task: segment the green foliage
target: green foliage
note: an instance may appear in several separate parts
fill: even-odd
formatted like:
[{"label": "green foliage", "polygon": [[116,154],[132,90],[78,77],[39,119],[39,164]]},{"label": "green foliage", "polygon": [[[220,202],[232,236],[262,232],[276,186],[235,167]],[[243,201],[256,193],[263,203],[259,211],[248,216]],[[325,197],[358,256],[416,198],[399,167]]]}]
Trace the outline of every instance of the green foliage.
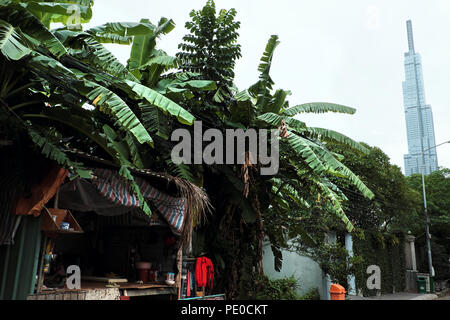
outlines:
[{"label": "green foliage", "polygon": [[[109,23],[82,32],[80,26],[73,30],[73,12],[80,9],[81,23],[88,22],[92,15],[91,8],[94,2],[85,0],[37,1],[13,1],[1,0],[0,5],[0,66],[2,70],[0,77],[0,113],[2,121],[11,122],[13,118],[17,123],[17,133],[10,138],[15,141],[23,133],[29,133],[31,140],[44,156],[75,172],[75,176],[89,177],[88,172],[78,163],[72,159],[73,153],[67,153],[66,149],[76,149],[113,161],[121,167],[120,173],[140,199],[144,212],[150,214],[150,210],[141,195],[130,170],[134,168],[144,168],[160,159],[159,151],[149,151],[149,145],[155,147],[154,138],[163,137],[167,139],[168,129],[165,125],[169,116],[173,116],[183,124],[192,124],[194,117],[179,105],[162,94],[145,86],[158,82],[163,71],[176,63],[161,51],[155,50],[156,38],[171,31],[174,26],[174,22],[163,17],[156,26],[146,20],[136,23]],[[133,44],[133,55],[138,50],[140,41],[150,41],[149,56],[142,56],[137,67],[138,71],[126,68],[101,43]],[[186,83],[181,81],[177,84],[188,86],[187,92],[196,86],[204,90],[211,83]],[[56,21],[67,26],[51,31],[48,27]],[[152,114],[153,118],[144,118],[145,114]],[[145,106],[145,113],[139,106]],[[155,126],[156,113],[158,121]]]},{"label": "green foliage", "polygon": [[[372,199],[372,192],[352,169],[342,162],[342,157],[328,148],[329,141],[365,151],[358,143],[334,131],[318,128],[308,128],[304,122],[294,117],[306,112],[320,113],[325,112],[355,113],[355,109],[330,103],[311,103],[290,108],[287,99],[291,91],[274,88],[274,82],[270,75],[274,53],[279,41],[275,34],[270,37],[260,60],[258,81],[248,89],[239,91],[233,84],[235,62],[241,55],[237,42],[239,23],[235,21],[235,9],[216,11],[214,2],[210,0],[202,10],[191,12],[191,21],[185,25],[191,33],[186,35],[175,58],[156,48],[156,38],[173,30],[174,22],[163,17],[156,26],[144,18],[138,23],[109,23],[82,32],[63,28],[52,32],[48,28],[51,22],[70,23],[61,10],[74,1],[28,3],[19,9],[15,3],[0,1],[0,8],[8,10],[9,14],[0,16],[5,22],[0,28],[1,63],[19,61],[2,76],[5,80],[0,91],[3,99],[2,112],[12,117],[27,121],[26,126],[55,131],[60,139],[53,142],[56,148],[74,148],[112,160],[121,167],[120,173],[139,197],[139,192],[130,172],[132,167],[166,171],[197,183],[207,190],[217,214],[200,230],[204,250],[210,253],[217,267],[218,285],[233,298],[245,292],[254,279],[254,270],[262,274],[262,238],[268,236],[276,257],[276,266],[281,269],[281,249],[287,246],[287,239],[299,238],[306,243],[314,245],[318,239],[309,235],[311,228],[302,224],[316,209],[323,213],[324,222],[334,214],[347,230],[353,230],[353,221],[346,215],[344,203],[347,198],[341,188],[351,186],[364,197]],[[223,130],[229,127],[247,129],[271,129],[286,133],[277,137],[280,141],[280,170],[274,177],[263,177],[257,171],[258,167],[248,163],[244,165],[176,166],[167,161],[173,144],[167,139],[172,129],[189,127],[195,119],[202,119],[207,126]],[[101,43],[132,44],[127,66],[122,65]],[[90,1],[80,4],[86,7],[82,21],[90,19]],[[49,109],[60,109],[70,114],[65,122],[61,112],[49,112]],[[28,10],[22,23],[18,18],[23,10]],[[143,209],[149,213],[146,203],[142,201]],[[319,228],[325,228],[327,224],[318,224]]]},{"label": "green foliage", "polygon": [[[449,261],[450,253],[450,201],[448,195],[450,192],[450,169],[446,168],[442,168],[439,170],[435,171],[430,174],[425,176],[425,185],[427,205],[427,210],[430,221],[430,233],[432,236],[431,252],[437,280],[444,280],[450,278],[450,265]],[[424,234],[425,222],[422,193],[422,180],[420,174],[412,175],[407,178],[408,185],[416,192],[420,194],[421,204],[418,221],[410,227],[412,234],[416,236],[416,251],[427,252]],[[421,271],[428,272],[428,266],[425,255],[418,255],[418,266]]]},{"label": "green foliage", "polygon": [[300,297],[299,300],[320,300],[320,295],[318,289],[319,288],[314,288],[310,290],[305,294]]},{"label": "green foliage", "polygon": [[[92,11],[91,7],[93,4],[93,0],[73,0],[33,1],[23,1],[13,0],[17,2],[37,17],[49,28],[51,23],[62,23],[66,25],[70,24],[74,25],[76,21],[74,21],[73,13],[78,13],[80,17],[80,23],[88,23],[92,17]],[[3,1],[7,3],[11,1]]]},{"label": "green foliage", "polygon": [[217,82],[220,88],[227,90],[233,84],[235,60],[241,56],[240,45],[236,43],[238,35],[237,30],[240,26],[240,22],[235,21],[236,12],[235,9],[226,10],[222,9],[217,15],[214,0],[208,0],[205,6],[199,11],[192,10],[190,14],[192,21],[186,22],[185,26],[191,33],[183,37],[184,43],[180,44],[179,49],[183,50],[176,55],[181,60],[181,69],[184,71],[201,73],[203,79],[213,80]]},{"label": "green foliage", "polygon": [[363,147],[368,150],[368,154],[356,153],[349,147],[337,142],[329,142],[325,145],[332,151],[342,154],[344,157],[342,161],[351,171],[361,179],[374,194],[374,198],[370,200],[362,196],[361,192],[353,187],[345,183],[345,180],[333,180],[343,191],[346,195],[348,199],[344,205],[345,210],[349,218],[354,222],[357,227],[367,230],[378,230],[382,232],[395,232],[399,231],[405,233],[420,221],[420,195],[408,186],[406,178],[402,174],[401,169],[397,166],[390,164],[388,156],[381,149],[363,144]]},{"label": "green foliage", "polygon": [[8,59],[13,60],[19,60],[31,53],[31,49],[22,43],[26,41],[23,35],[10,24],[0,19],[0,50],[3,55]]},{"label": "green foliage", "polygon": [[356,109],[349,107],[337,104],[331,103],[315,102],[317,103],[310,103],[302,104],[286,109],[283,113],[288,116],[292,116],[296,115],[300,113],[320,113],[333,112],[349,114],[354,114],[356,111]]},{"label": "green foliage", "polygon": [[[264,277],[260,277],[255,281],[254,288],[255,291],[254,294],[255,299],[260,300],[300,300],[301,298],[295,290],[299,287],[298,282],[293,276],[279,279],[270,279],[265,276]],[[310,297],[313,298],[315,294],[311,294]],[[302,297],[303,298],[307,298],[310,296]],[[308,299],[303,299],[301,300],[310,300]]]},{"label": "green foliage", "polygon": [[[208,126],[222,131],[227,128],[286,130],[285,134],[276,136],[280,143],[280,169],[274,177],[260,177],[256,166],[226,165],[202,166],[202,172],[204,184],[219,217],[204,227],[204,248],[218,256],[217,260],[225,261],[225,269],[219,268],[220,276],[229,280],[225,289],[230,297],[242,296],[246,286],[242,283],[255,280],[247,275],[253,267],[261,274],[262,244],[263,233],[268,237],[275,257],[275,268],[280,270],[282,263],[282,248],[288,247],[287,239],[297,238],[306,243],[314,244],[316,240],[309,236],[310,229],[303,228],[303,219],[311,211],[314,204],[329,215],[335,215],[349,231],[353,230],[353,225],[346,215],[343,202],[347,198],[330,177],[344,180],[366,197],[372,198],[373,194],[360,178],[340,161],[341,157],[327,148],[324,142],[335,141],[364,152],[365,148],[351,139],[333,131],[320,128],[308,128],[304,122],[294,117],[306,112],[321,113],[325,112],[354,113],[355,109],[331,103],[311,103],[290,108],[287,99],[291,91],[279,89],[274,90],[274,82],[270,75],[274,53],[279,41],[277,34],[270,36],[260,60],[258,81],[246,90],[240,90],[231,84],[235,73],[226,72],[233,69],[240,50],[236,43],[238,23],[234,23],[234,10],[222,10],[223,15],[230,11],[229,19],[233,26],[228,26],[229,42],[220,40],[222,34],[216,24],[218,20],[213,2],[209,0],[203,10],[191,12],[192,21],[185,25],[190,32],[179,47],[182,51],[176,55],[184,73],[195,72],[193,79],[209,79],[217,82],[217,89],[207,92],[195,91],[190,99],[183,100],[183,106]],[[248,245],[244,238],[253,246],[249,263],[244,264],[242,255]],[[231,47],[228,55],[224,58],[223,51],[215,51],[214,46],[227,42]],[[164,90],[168,89],[169,80],[164,80]],[[229,246],[224,244],[228,238],[234,239]],[[216,239],[222,239],[219,245]],[[157,84],[157,90],[162,91]]]},{"label": "green foliage", "polygon": [[[156,50],[156,39],[160,36],[168,33],[173,29],[175,25],[173,21],[165,18],[161,18],[157,26],[152,25],[148,19],[142,19],[140,23],[149,27],[148,32],[135,34],[131,50],[130,57],[127,63],[127,68],[144,84],[151,87],[155,84],[162,72],[171,66],[175,66],[175,63],[172,58],[167,56],[166,54]],[[161,57],[166,57],[166,63],[161,63]],[[160,60],[156,64],[156,60],[158,56]],[[167,59],[172,60],[167,64]]]},{"label": "green foliage", "polygon": [[73,170],[75,174],[72,178],[80,177],[89,179],[91,176],[91,171],[83,168],[81,163],[74,162],[70,160],[62,150],[61,150],[47,138],[41,135],[36,131],[32,128],[28,128],[29,135],[34,143],[41,149],[41,153],[46,157],[51,160],[53,160],[63,167]]},{"label": "green foliage", "polygon": [[368,275],[366,272],[367,267],[371,265],[376,265],[380,267],[381,275],[381,293],[383,294],[403,291],[405,288],[405,273],[404,236],[401,234],[382,234],[376,231],[365,231],[365,239],[354,240],[354,251],[355,255],[361,256],[363,260],[358,270],[354,270],[356,282],[356,287],[361,290],[364,296],[373,296],[377,294],[377,289],[368,290],[366,284]]}]

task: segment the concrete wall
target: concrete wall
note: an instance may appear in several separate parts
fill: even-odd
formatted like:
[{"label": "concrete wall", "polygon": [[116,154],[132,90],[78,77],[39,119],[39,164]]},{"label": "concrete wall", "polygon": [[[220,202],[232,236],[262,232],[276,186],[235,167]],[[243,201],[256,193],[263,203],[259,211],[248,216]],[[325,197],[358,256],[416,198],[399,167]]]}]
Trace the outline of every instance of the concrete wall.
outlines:
[{"label": "concrete wall", "polygon": [[298,294],[303,295],[313,288],[318,288],[322,300],[326,298],[323,291],[323,272],[317,263],[311,259],[294,252],[283,251],[283,263],[280,272],[275,271],[274,266],[274,257],[270,245],[265,244],[263,248],[264,252],[263,257],[263,261],[264,273],[271,279],[276,279],[293,276],[298,280],[299,288],[297,291]]}]

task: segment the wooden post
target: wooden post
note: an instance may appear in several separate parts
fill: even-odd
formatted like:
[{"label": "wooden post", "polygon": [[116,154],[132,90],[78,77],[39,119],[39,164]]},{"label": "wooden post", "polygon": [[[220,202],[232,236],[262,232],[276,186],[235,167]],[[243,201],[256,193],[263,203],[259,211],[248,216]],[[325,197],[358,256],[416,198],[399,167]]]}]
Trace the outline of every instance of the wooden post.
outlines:
[{"label": "wooden post", "polygon": [[36,292],[37,294],[41,292],[41,290],[43,283],[44,277],[43,273],[44,267],[44,261],[46,250],[47,245],[48,241],[47,235],[44,233],[43,232],[44,237],[42,242],[43,247],[42,248],[41,255],[38,268],[38,275]]},{"label": "wooden post", "polygon": [[59,187],[56,192],[56,194],[54,200],[54,208],[56,209],[58,208],[59,200]]},{"label": "wooden post", "polygon": [[176,283],[177,281],[178,293],[178,299],[182,298],[181,297],[181,285],[182,267],[182,255],[183,253],[182,246],[180,243],[180,245],[177,252],[177,265],[178,273]]}]

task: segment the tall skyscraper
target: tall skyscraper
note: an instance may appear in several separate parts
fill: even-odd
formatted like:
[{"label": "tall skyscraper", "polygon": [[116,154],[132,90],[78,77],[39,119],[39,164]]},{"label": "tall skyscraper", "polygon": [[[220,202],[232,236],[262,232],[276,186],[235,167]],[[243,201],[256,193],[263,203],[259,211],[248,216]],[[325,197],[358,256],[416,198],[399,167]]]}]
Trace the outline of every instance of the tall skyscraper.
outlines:
[{"label": "tall skyscraper", "polygon": [[405,175],[409,175],[422,172],[422,151],[424,154],[424,164],[425,174],[429,174],[438,169],[436,149],[433,148],[425,152],[423,151],[436,145],[433,120],[432,110],[430,105],[426,104],[421,59],[420,55],[415,52],[413,34],[411,21],[407,20],[407,31],[409,51],[404,54],[405,60],[404,64],[405,70],[405,80],[403,83],[403,93],[408,145],[408,154],[404,155]]}]

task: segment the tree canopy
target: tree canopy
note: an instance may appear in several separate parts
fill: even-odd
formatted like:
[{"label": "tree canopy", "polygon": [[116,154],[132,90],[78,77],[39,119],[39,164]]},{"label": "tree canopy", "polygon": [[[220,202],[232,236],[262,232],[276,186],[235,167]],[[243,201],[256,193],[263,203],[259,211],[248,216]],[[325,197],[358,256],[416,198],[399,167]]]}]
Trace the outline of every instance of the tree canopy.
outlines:
[{"label": "tree canopy", "polygon": [[[301,119],[302,114],[330,112],[348,114],[357,112],[354,108],[330,102],[310,102],[292,106],[288,102],[289,90],[277,89],[270,73],[273,57],[280,40],[277,35],[270,35],[258,65],[259,77],[248,89],[239,90],[233,83],[235,62],[240,56],[240,47],[237,42],[239,25],[234,9],[216,11],[214,2],[209,0],[203,9],[191,12],[191,21],[186,24],[189,34],[184,37],[174,58],[156,47],[158,38],[169,33],[175,26],[172,20],[162,17],[156,25],[146,19],[136,22],[111,22],[84,31],[82,24],[91,18],[93,1],[22,1],[0,0],[0,62],[2,70],[0,119],[10,139],[15,140],[21,135],[46,157],[73,171],[75,176],[89,176],[89,170],[74,160],[70,151],[75,149],[103,157],[117,164],[124,179],[128,180],[135,193],[142,198],[130,169],[147,169],[174,174],[205,189],[214,209],[207,223],[197,229],[195,248],[210,255],[217,267],[218,287],[232,297],[245,297],[246,288],[255,279],[255,272],[262,274],[262,240],[269,239],[279,269],[282,260],[280,248],[284,245],[287,228],[291,237],[300,236],[305,242],[311,238],[301,220],[316,209],[336,218],[346,230],[351,231],[365,219],[347,213],[344,203],[349,197],[345,190],[349,188],[370,205],[366,217],[385,207],[386,212],[372,223],[381,227],[393,224],[394,211],[380,203],[389,202],[391,195],[377,188],[377,184],[361,178],[364,169],[370,169],[372,164],[350,158],[353,153],[372,154],[369,148],[337,132],[323,128],[308,127]],[[228,128],[273,130],[277,134],[269,138],[279,140],[279,170],[272,176],[259,175],[261,161],[246,148],[244,163],[226,164],[174,164],[169,155],[175,144],[169,138],[174,129],[183,128],[191,131],[195,120],[202,120],[205,125],[223,132]],[[387,176],[378,177],[391,192],[402,192],[403,185],[396,169],[389,169],[382,155],[374,151],[373,159],[391,171]],[[131,45],[130,57],[125,67],[102,43]],[[77,5],[81,15],[81,25],[73,29],[69,5]],[[50,29],[53,22],[63,23],[63,27]],[[332,148],[334,142],[347,147],[339,150]],[[143,200],[143,211],[150,214],[150,209]]]}]

